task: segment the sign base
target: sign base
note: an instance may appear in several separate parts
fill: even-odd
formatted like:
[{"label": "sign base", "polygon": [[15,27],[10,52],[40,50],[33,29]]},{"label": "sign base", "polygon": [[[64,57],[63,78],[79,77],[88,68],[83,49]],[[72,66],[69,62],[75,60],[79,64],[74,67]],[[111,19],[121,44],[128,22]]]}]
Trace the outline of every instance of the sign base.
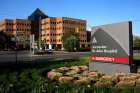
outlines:
[{"label": "sign base", "polygon": [[110,75],[110,74],[121,73],[130,73],[130,66],[125,64],[120,64],[108,63],[96,62],[93,62],[89,63],[89,70],[91,71],[95,71],[102,72],[102,73]]}]

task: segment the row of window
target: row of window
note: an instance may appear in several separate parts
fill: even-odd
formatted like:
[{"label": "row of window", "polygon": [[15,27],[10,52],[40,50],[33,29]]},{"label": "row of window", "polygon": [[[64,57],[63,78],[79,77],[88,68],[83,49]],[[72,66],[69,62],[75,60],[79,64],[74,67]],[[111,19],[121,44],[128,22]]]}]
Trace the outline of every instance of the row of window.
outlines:
[{"label": "row of window", "polygon": [[68,21],[66,20],[62,23],[72,25],[78,25],[85,26],[85,23],[78,22],[74,21]]},{"label": "row of window", "polygon": [[42,22],[42,25],[51,24],[63,24],[63,22],[61,21],[57,21],[59,22]]},{"label": "row of window", "polygon": [[79,35],[82,37],[86,37],[86,35],[81,35],[83,34]]},{"label": "row of window", "polygon": [[29,29],[6,29],[6,31],[32,31]]},{"label": "row of window", "polygon": [[76,31],[74,30],[82,31],[86,31],[86,29],[84,28],[80,28],[78,29],[70,27],[62,27],[64,28],[58,27],[59,28],[54,27],[48,28],[50,27],[42,29],[42,31],[51,30],[63,30],[61,29],[68,31]]},{"label": "row of window", "polygon": [[85,23],[78,22],[74,21],[60,21],[56,22],[42,22],[42,25],[50,24],[54,25],[59,24],[68,24],[73,25],[74,24],[78,25],[85,26]]},{"label": "row of window", "polygon": [[6,24],[2,24],[5,25],[13,25],[13,23],[4,23]]},{"label": "row of window", "polygon": [[15,24],[11,23],[6,23],[6,25],[14,25],[27,26],[31,26],[31,24],[21,23],[16,23],[18,24],[14,23]]},{"label": "row of window", "polygon": [[[46,43],[47,42],[62,42],[62,40],[60,39],[49,39],[51,40],[47,39],[48,40],[45,39],[41,41]],[[85,40],[80,40],[80,42],[88,42]]]},{"label": "row of window", "polygon": [[84,28],[77,28],[79,29],[75,28],[66,27],[62,28],[67,31],[86,31],[86,29]]},{"label": "row of window", "polygon": [[46,40],[47,39],[41,41],[46,43],[47,42],[62,42],[62,40],[61,39],[55,40],[57,39],[53,39],[49,40],[49,39]]},{"label": "row of window", "polygon": [[80,42],[88,42],[85,40],[80,40]]},{"label": "row of window", "polygon": [[47,33],[49,34],[43,34],[40,36],[60,36],[65,34],[63,33],[59,34],[61,33],[57,34],[50,33],[52,34]]},{"label": "row of window", "polygon": [[62,30],[62,28],[58,27],[60,28],[53,27],[51,28],[45,28],[41,30]]},{"label": "row of window", "polygon": [[[43,34],[40,36],[61,36],[65,34],[63,33],[57,33],[59,34],[55,33],[50,33],[52,34],[48,33],[47,34]],[[86,37],[86,35],[80,35],[80,37]]]}]

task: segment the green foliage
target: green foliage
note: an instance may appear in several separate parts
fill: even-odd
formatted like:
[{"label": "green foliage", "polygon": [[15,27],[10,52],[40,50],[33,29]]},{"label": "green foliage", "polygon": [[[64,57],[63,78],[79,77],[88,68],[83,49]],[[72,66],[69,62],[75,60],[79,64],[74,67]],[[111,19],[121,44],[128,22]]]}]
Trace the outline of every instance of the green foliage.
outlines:
[{"label": "green foliage", "polygon": [[64,44],[64,48],[69,51],[76,51],[77,46],[78,42],[78,40],[75,36],[71,36],[67,38],[66,39],[63,44]]},{"label": "green foliage", "polygon": [[90,51],[90,48],[79,48],[78,52],[79,51]]},{"label": "green foliage", "polygon": [[1,32],[0,33],[0,49],[2,49],[6,48],[6,47],[8,44],[8,37],[5,33]]},{"label": "green foliage", "polygon": [[78,34],[74,31],[66,31],[62,37],[62,41],[64,45],[64,48],[68,51],[76,51],[79,47],[79,38]]},{"label": "green foliage", "polygon": [[64,42],[68,37],[73,36],[77,37],[78,39],[78,34],[74,31],[66,31],[62,37],[62,41]]},{"label": "green foliage", "polygon": [[4,74],[0,76],[1,77],[0,84],[0,93],[44,93],[45,89],[44,87],[45,81],[44,79],[43,81],[43,79],[36,70],[31,70],[33,71],[24,71],[20,72],[20,70],[17,74],[17,72],[12,73]]},{"label": "green foliage", "polygon": [[135,38],[135,40],[133,42],[133,46],[135,50],[139,50],[140,48],[140,38]]}]

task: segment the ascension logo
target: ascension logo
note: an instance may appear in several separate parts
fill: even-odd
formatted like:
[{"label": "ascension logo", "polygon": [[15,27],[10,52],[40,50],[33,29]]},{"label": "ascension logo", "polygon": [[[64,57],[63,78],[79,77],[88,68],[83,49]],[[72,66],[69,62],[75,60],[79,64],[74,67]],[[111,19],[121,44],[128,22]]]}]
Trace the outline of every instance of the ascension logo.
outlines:
[{"label": "ascension logo", "polygon": [[97,41],[95,37],[93,37],[93,44],[97,43]]}]

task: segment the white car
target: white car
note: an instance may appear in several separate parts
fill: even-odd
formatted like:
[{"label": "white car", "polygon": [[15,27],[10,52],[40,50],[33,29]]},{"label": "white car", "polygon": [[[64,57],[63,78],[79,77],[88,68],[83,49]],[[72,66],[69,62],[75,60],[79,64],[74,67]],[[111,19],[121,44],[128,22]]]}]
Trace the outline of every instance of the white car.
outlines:
[{"label": "white car", "polygon": [[53,52],[53,49],[47,49],[47,53],[50,54],[54,53]]}]

